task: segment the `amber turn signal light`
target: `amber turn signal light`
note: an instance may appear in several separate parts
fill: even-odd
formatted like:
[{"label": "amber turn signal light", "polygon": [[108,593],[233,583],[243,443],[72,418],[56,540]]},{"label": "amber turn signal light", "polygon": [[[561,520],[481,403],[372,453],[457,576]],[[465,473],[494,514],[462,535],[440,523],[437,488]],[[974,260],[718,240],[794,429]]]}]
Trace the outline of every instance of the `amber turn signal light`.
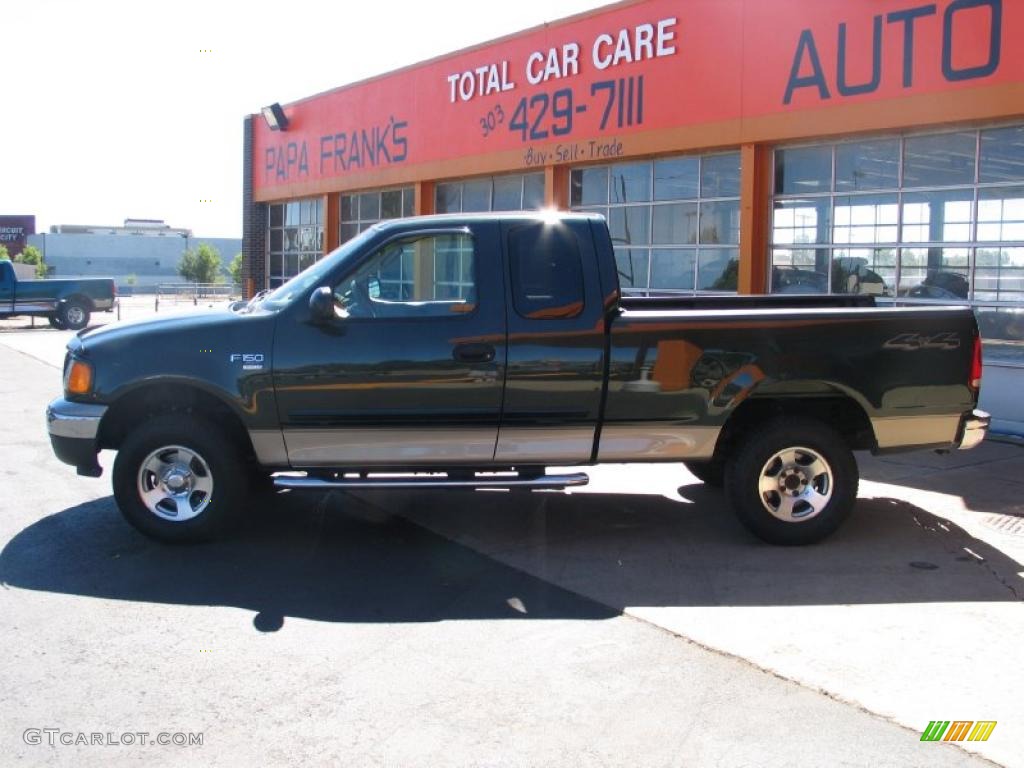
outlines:
[{"label": "amber turn signal light", "polygon": [[66,380],[66,389],[69,394],[86,394],[90,392],[93,384],[93,373],[92,368],[88,363],[78,360],[73,360],[69,368]]}]

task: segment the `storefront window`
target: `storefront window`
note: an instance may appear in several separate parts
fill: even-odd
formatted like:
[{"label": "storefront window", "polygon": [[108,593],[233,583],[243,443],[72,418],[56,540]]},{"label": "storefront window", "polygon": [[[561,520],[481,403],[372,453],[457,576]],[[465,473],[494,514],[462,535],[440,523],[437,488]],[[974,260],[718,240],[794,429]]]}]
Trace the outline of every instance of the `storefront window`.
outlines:
[{"label": "storefront window", "polygon": [[622,289],[633,292],[693,292],[698,291],[735,292],[738,270],[740,159],[738,151],[704,156],[685,156],[576,169],[570,173],[570,204],[573,210],[599,212],[606,216],[612,238]]},{"label": "storefront window", "polygon": [[376,190],[355,194],[342,194],[340,203],[340,243],[345,242],[379,221],[413,215],[414,205],[414,191],[413,186],[388,190]]},{"label": "storefront window", "polygon": [[771,289],[777,293],[862,293],[895,299],[990,302],[1024,300],[1024,127],[1002,127],[987,129],[781,149],[775,151]]},{"label": "storefront window", "polygon": [[533,210],[542,208],[544,203],[544,173],[531,173],[527,174],[514,174],[440,183],[436,184],[435,205],[437,213],[478,212],[514,210]]},{"label": "storefront window", "polygon": [[272,204],[269,208],[268,257],[268,287],[275,288],[311,265],[323,254],[323,198],[313,198]]}]

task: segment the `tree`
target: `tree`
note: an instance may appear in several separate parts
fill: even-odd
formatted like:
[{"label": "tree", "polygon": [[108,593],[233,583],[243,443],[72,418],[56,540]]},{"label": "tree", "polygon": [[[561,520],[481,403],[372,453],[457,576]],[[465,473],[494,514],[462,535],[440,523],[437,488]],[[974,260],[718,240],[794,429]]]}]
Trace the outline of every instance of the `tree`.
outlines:
[{"label": "tree", "polygon": [[188,281],[198,283],[214,283],[223,282],[223,276],[221,272],[221,258],[217,249],[205,243],[200,243],[196,250],[188,249],[184,251],[178,266],[178,273]]},{"label": "tree", "polygon": [[243,281],[242,270],[242,254],[240,251],[232,260],[228,268],[230,274],[234,285],[241,285]]},{"label": "tree", "polygon": [[28,245],[16,259],[18,262],[35,266],[36,277],[41,279],[47,277],[47,268],[44,262],[42,254],[36,246]]},{"label": "tree", "polygon": [[8,261],[10,260],[7,248],[4,245],[0,244],[0,261]]}]

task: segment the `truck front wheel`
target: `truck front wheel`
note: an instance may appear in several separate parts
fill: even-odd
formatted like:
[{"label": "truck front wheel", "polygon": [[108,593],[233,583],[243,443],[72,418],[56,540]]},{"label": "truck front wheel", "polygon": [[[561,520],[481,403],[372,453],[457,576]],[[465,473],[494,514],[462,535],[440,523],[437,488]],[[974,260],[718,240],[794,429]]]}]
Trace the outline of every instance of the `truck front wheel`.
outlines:
[{"label": "truck front wheel", "polygon": [[79,330],[86,327],[90,318],[90,310],[80,301],[75,299],[71,299],[66,302],[62,303],[58,310],[58,320],[63,323],[64,327],[71,330]]},{"label": "truck front wheel", "polygon": [[850,513],[856,500],[859,478],[855,457],[844,439],[827,425],[814,420],[780,418],[754,428],[757,434],[746,440],[726,467],[726,492],[731,505],[742,523],[761,539],[772,544],[795,545],[814,543],[834,532]]},{"label": "truck front wheel", "polygon": [[56,329],[60,330],[64,330],[66,327],[62,319],[58,314],[54,314],[47,317],[50,326]]},{"label": "truck front wheel", "polygon": [[208,540],[225,531],[239,518],[246,500],[246,468],[236,449],[224,434],[206,422],[183,414],[170,414],[154,418],[128,436],[119,449],[113,468],[113,488],[118,507],[129,523],[150,537],[172,543]]}]

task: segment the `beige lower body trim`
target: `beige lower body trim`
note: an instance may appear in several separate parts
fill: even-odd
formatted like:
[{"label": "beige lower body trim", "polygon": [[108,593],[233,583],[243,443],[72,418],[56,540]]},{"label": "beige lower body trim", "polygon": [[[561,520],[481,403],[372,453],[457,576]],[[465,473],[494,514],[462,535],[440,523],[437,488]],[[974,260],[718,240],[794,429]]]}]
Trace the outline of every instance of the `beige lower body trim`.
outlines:
[{"label": "beige lower body trim", "polygon": [[249,435],[258,461],[262,466],[285,467],[289,466],[288,457],[281,430],[275,429],[273,430],[250,430]]},{"label": "beige lower body trim", "polygon": [[878,417],[871,419],[877,444],[880,449],[902,447],[950,444],[955,442],[960,422],[960,414],[952,415],[918,415],[912,416]]},{"label": "beige lower body trim", "polygon": [[595,427],[591,425],[579,427],[504,427],[500,429],[495,458],[496,462],[558,464],[578,462],[584,463],[590,461],[594,441]]},{"label": "beige lower body trim", "polygon": [[291,466],[359,467],[389,465],[413,466],[411,465],[489,463],[493,460],[498,429],[493,426],[454,429],[432,428],[380,428],[293,429],[282,432]]},{"label": "beige lower body trim", "polygon": [[603,425],[598,454],[598,462],[662,460],[708,459],[712,457],[721,429],[717,427],[651,423],[620,423]]}]

